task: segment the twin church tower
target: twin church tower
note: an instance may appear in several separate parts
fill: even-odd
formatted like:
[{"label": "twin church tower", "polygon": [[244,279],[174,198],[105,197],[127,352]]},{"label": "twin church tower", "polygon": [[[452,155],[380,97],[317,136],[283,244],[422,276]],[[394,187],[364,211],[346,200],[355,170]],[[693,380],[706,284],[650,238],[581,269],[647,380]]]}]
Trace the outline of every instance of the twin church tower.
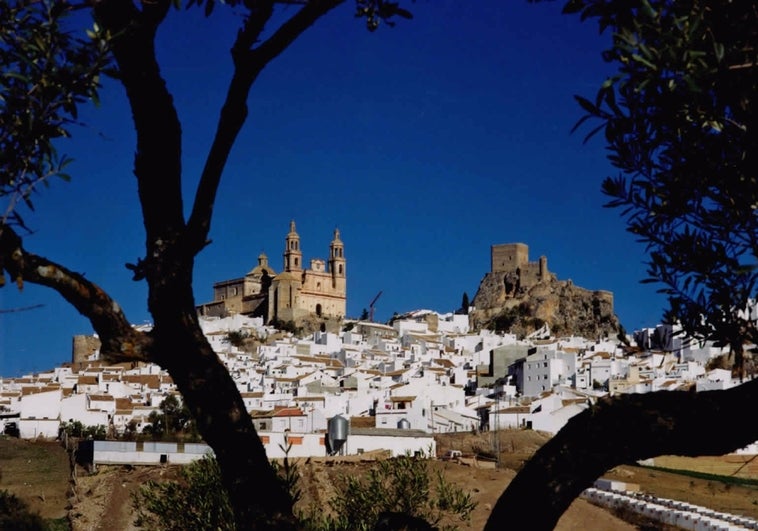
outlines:
[{"label": "twin church tower", "polygon": [[237,313],[252,316],[262,316],[267,323],[274,321],[285,322],[290,321],[297,322],[310,316],[321,317],[343,318],[346,313],[346,263],[343,243],[336,228],[329,249],[328,268],[327,262],[320,258],[310,259],[310,268],[304,268],[300,238],[293,219],[285,239],[283,272],[278,273],[269,265],[267,256],[262,253],[258,258],[258,265],[241,278],[217,282],[213,284],[214,301],[198,306],[198,312],[202,315],[223,317]]}]

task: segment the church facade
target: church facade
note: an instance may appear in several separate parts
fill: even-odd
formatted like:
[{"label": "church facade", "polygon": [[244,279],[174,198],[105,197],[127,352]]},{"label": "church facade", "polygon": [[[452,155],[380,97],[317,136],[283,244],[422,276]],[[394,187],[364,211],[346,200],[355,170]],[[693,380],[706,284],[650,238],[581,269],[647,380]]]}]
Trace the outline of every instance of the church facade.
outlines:
[{"label": "church facade", "polygon": [[243,277],[213,283],[214,300],[198,307],[200,315],[224,316],[239,313],[252,316],[262,316],[266,322],[277,321],[296,321],[312,316],[318,317],[343,318],[346,312],[346,262],[339,230],[335,229],[329,248],[328,262],[318,257],[311,259],[308,268],[304,267],[300,238],[293,219],[286,237],[283,258],[283,269],[278,275],[268,262],[268,257],[262,253],[258,258],[258,265]]}]

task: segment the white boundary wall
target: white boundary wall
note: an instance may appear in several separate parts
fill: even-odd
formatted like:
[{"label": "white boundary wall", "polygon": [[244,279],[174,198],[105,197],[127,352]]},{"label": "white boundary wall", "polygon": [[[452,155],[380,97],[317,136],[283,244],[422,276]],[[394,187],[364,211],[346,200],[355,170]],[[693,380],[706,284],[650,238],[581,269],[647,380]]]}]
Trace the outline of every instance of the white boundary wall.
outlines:
[{"label": "white boundary wall", "polygon": [[758,530],[758,521],[747,517],[718,512],[707,508],[684,502],[655,497],[635,492],[607,491],[592,487],[585,490],[582,496],[592,503],[608,508],[624,508],[638,513],[659,522],[675,526],[690,531],[725,531]]}]

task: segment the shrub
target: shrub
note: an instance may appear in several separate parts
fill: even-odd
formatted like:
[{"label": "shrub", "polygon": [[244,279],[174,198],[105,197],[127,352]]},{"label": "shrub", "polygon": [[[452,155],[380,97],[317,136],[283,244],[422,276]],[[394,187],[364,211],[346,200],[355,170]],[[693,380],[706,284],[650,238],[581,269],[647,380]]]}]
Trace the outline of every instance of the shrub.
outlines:
[{"label": "shrub", "polygon": [[346,475],[337,487],[337,493],[330,503],[333,514],[325,515],[312,509],[310,516],[305,518],[306,529],[314,530],[347,531],[368,531],[380,527],[389,529],[405,528],[422,529],[456,529],[455,521],[467,521],[476,505],[468,494],[448,482],[441,472],[431,473],[426,459],[407,455],[378,462],[365,476]]},{"label": "shrub", "polygon": [[[426,459],[405,456],[378,462],[363,478],[348,474],[337,487],[337,493],[329,502],[332,512],[328,515],[322,506],[309,506],[298,515],[304,529],[311,531],[353,531],[383,529],[455,529],[455,521],[467,521],[476,504],[467,493],[447,482],[441,472],[431,473]],[[176,531],[190,529],[234,530],[234,517],[226,492],[221,485],[220,469],[214,457],[208,456],[182,468],[179,480],[162,482],[149,481],[133,495],[132,504],[136,514],[135,526],[158,531]],[[285,458],[283,464],[272,462],[280,479],[287,487],[295,503],[301,496],[298,469]]]},{"label": "shrub", "polygon": [[26,503],[11,493],[6,490],[0,490],[0,529],[14,530],[19,531],[45,531],[47,528],[44,521],[38,514],[30,512]]},{"label": "shrub", "polygon": [[221,478],[220,469],[215,458],[207,456],[180,469],[180,477],[178,481],[168,481],[164,482],[148,481],[133,495],[132,504],[135,511],[135,526],[158,531],[176,531],[192,529],[211,529],[221,531],[231,531],[235,529],[233,512],[226,492],[221,486]]}]

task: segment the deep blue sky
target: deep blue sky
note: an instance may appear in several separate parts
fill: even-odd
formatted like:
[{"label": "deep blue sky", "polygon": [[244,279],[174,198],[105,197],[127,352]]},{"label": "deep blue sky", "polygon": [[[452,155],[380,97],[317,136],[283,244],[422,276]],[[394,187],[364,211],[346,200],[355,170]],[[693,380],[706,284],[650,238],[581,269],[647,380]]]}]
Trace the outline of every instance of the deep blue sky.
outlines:
[{"label": "deep blue sky", "polygon": [[[608,36],[599,36],[596,25],[560,14],[561,1],[532,5],[523,1],[481,0],[471,4],[450,0],[421,0],[409,4],[416,18],[370,33],[354,15],[351,1],[320,21],[263,71],[250,94],[250,118],[233,151],[218,196],[210,246],[198,257],[195,272],[196,302],[210,301],[213,281],[242,276],[265,250],[275,268],[281,270],[284,239],[290,219],[296,220],[306,263],[312,257],[326,258],[333,228],[340,227],[347,257],[349,315],[357,316],[381,290],[375,313],[380,320],[418,307],[450,312],[459,306],[464,290],[473,298],[488,268],[491,243],[528,243],[532,260],[546,254],[550,271],[585,288],[613,290],[617,314],[628,331],[659,322],[665,300],[651,286],[638,283],[645,276],[644,247],[626,233],[619,212],[602,208],[601,179],[615,172],[606,160],[601,136],[584,145],[582,133],[569,134],[581,112],[572,95],[591,96],[611,71],[599,58]],[[100,107],[83,109],[80,117],[87,125],[58,149],[74,157],[72,183],[55,182],[36,198],[37,211],[26,215],[35,232],[24,239],[27,248],[86,274],[114,296],[134,323],[148,322],[145,284],[133,282],[124,264],[144,255],[143,232],[132,173],[134,133],[121,86],[106,82]],[[196,9],[170,13],[159,34],[159,59],[183,123],[186,210],[210,141],[231,69],[229,50],[237,21],[221,4],[208,20]],[[40,310],[0,314],[0,376],[43,370],[70,359],[71,335],[92,332],[90,324],[53,292],[28,284],[20,294],[11,283],[0,291],[0,310],[44,303]]]}]

